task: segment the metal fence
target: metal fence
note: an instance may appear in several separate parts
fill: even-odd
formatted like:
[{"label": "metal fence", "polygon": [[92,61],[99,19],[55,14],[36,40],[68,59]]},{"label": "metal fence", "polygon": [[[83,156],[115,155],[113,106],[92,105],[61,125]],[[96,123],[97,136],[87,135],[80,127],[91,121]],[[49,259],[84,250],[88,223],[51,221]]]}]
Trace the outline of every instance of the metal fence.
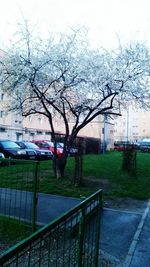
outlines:
[{"label": "metal fence", "polygon": [[33,266],[44,267],[79,267],[83,266],[88,267],[98,267],[100,259],[99,258],[100,226],[100,213],[102,205],[102,192],[103,191],[99,190],[91,196],[69,211],[57,219],[53,221],[10,249],[0,256],[0,266],[2,267],[6,266],[13,267],[29,267]]},{"label": "metal fence", "polygon": [[7,216],[8,218],[12,218],[17,219],[18,222],[27,222],[32,226],[32,230],[35,231],[36,215],[36,206],[37,182],[38,166],[38,162],[29,161],[25,160],[1,159],[0,162],[0,215]]}]

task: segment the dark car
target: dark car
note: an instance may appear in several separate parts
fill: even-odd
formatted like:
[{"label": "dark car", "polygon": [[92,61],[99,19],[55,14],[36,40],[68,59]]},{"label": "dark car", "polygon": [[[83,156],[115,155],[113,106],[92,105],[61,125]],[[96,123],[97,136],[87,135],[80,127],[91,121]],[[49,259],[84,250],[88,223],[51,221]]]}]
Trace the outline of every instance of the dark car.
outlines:
[{"label": "dark car", "polygon": [[15,141],[15,142],[19,147],[20,148],[22,149],[20,150],[25,150],[26,152],[26,159],[29,160],[36,160],[37,158],[37,154],[35,150],[31,148],[22,147],[18,144],[21,143],[19,141]]},{"label": "dark car", "polygon": [[22,159],[26,159],[26,151],[21,149],[16,143],[10,140],[0,140],[0,153],[3,153],[6,159],[7,158]]},{"label": "dark car", "polygon": [[139,143],[139,150],[142,152],[150,152],[150,142],[146,141],[142,141],[140,142]]},{"label": "dark car", "polygon": [[53,153],[51,151],[43,149],[41,149],[35,144],[31,142],[25,141],[16,141],[16,144],[20,146],[21,149],[33,149],[31,150],[35,151],[36,155],[36,160],[45,160],[52,159],[53,155]]},{"label": "dark car", "polygon": [[[69,156],[73,156],[77,155],[78,151],[78,149],[71,147],[68,152],[68,153]],[[57,148],[62,148],[63,150],[64,146],[64,143],[60,142],[57,143]]]}]

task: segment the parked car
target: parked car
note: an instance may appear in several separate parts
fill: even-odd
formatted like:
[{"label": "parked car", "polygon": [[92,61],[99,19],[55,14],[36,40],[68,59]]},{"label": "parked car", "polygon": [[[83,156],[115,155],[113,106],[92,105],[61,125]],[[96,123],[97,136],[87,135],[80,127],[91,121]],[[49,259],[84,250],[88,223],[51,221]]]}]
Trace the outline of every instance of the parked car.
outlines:
[{"label": "parked car", "polygon": [[150,152],[150,140],[149,142],[147,141],[143,141],[139,142],[139,150],[142,152]]},{"label": "parked car", "polygon": [[5,159],[5,157],[3,153],[0,153],[0,166],[5,166],[5,162],[2,160]]},{"label": "parked car", "polygon": [[0,140],[0,153],[3,153],[6,158],[24,159],[28,158],[27,157],[26,151],[21,149],[16,143],[10,140]]},{"label": "parked car", "polygon": [[117,141],[115,142],[114,143],[114,150],[120,151],[124,151],[127,146],[131,144],[130,142],[124,141]]},{"label": "parked car", "polygon": [[4,159],[5,157],[3,153],[0,153],[0,159]]},{"label": "parked car", "polygon": [[[42,140],[33,140],[32,142],[36,144],[40,149],[47,150],[47,149],[53,153],[54,153],[54,143],[50,141]],[[62,147],[60,148],[61,147],[58,148],[57,146],[56,150],[57,156],[60,157],[61,157],[63,152],[63,148]]]},{"label": "parked car", "polygon": [[136,141],[136,142],[133,143],[135,150],[140,150],[140,143]]},{"label": "parked car", "polygon": [[[78,149],[71,147],[68,152],[69,157],[70,156],[73,156],[77,154],[78,150]],[[63,150],[64,146],[64,143],[60,142],[58,142],[57,145],[58,148],[62,148]]]},{"label": "parked car", "polygon": [[22,148],[21,149],[26,151],[26,159],[29,160],[36,160],[37,155],[36,151],[32,148],[22,147],[19,145],[19,141],[15,141],[15,143],[20,147],[18,148]]},{"label": "parked car", "polygon": [[30,150],[32,149],[34,151],[36,160],[45,160],[52,159],[53,155],[53,153],[47,149],[41,149],[35,144],[31,142],[25,141],[16,141],[16,142],[20,147],[22,149]]}]

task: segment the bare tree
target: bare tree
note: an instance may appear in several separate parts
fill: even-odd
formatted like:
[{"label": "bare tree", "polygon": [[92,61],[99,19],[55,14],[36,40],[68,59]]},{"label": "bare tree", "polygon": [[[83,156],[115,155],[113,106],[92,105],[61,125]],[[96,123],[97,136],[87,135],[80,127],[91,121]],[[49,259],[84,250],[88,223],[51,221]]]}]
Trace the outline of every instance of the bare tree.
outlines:
[{"label": "bare tree", "polygon": [[[62,36],[58,39],[49,38],[46,42],[39,39],[33,39],[26,26],[26,31],[20,32],[20,40],[14,46],[10,48],[6,55],[0,62],[1,83],[2,87],[11,97],[9,109],[21,111],[22,115],[26,117],[35,114],[41,114],[48,118],[52,134],[52,138],[55,143],[56,139],[55,122],[57,117],[63,121],[65,127],[64,140],[64,148],[62,158],[57,158],[56,145],[55,146],[55,156],[56,176],[63,178],[68,152],[80,130],[84,127],[99,115],[103,114],[112,115],[120,115],[120,105],[127,100],[135,99],[140,103],[147,103],[150,96],[149,85],[149,51],[143,44],[135,44],[109,53],[103,50],[95,51],[90,48],[82,31],[72,31],[70,34]],[[70,128],[70,118],[73,124]]]}]

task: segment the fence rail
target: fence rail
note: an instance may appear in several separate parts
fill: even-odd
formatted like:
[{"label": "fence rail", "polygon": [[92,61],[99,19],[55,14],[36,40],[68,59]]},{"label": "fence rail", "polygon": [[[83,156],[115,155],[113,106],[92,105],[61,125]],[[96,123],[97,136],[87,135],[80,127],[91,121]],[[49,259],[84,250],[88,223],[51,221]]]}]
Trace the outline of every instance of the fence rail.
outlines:
[{"label": "fence rail", "polygon": [[97,267],[99,260],[99,251],[100,229],[100,213],[102,206],[102,190],[99,190],[91,196],[72,209],[31,235],[27,238],[5,252],[0,256],[0,266],[19,267],[23,266],[26,267],[31,267],[35,266],[42,267],[79,267],[83,266],[88,267]]}]

